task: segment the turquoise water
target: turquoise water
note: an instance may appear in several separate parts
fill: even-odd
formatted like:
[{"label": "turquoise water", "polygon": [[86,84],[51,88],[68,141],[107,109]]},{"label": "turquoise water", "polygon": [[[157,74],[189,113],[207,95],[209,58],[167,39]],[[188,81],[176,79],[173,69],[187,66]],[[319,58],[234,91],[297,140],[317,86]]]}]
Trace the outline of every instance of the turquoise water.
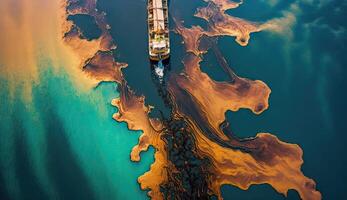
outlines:
[{"label": "turquoise water", "polygon": [[[240,137],[254,136],[257,132],[270,132],[287,142],[299,144],[304,151],[303,172],[317,182],[317,190],[321,191],[324,199],[343,199],[346,186],[347,173],[344,169],[347,161],[344,155],[346,138],[345,129],[347,109],[345,105],[347,78],[345,51],[347,22],[343,18],[346,14],[346,3],[337,0],[325,1],[316,1],[311,5],[299,1],[289,0],[271,6],[264,1],[247,1],[239,8],[227,12],[233,15],[255,21],[266,21],[275,17],[279,17],[294,4],[302,11],[295,14],[297,22],[293,27],[291,36],[264,32],[253,34],[248,47],[241,47],[234,42],[234,38],[220,37],[218,45],[233,69],[242,77],[263,80],[272,90],[269,109],[257,117],[248,110],[226,113],[234,132]],[[52,199],[146,199],[146,191],[141,191],[136,181],[138,176],[146,172],[153,161],[153,148],[143,154],[141,163],[130,162],[130,151],[137,142],[140,133],[127,130],[126,124],[116,122],[110,117],[117,110],[110,105],[111,99],[118,96],[115,83],[104,83],[94,90],[84,92],[75,87],[68,73],[61,69],[57,71],[52,68],[50,63],[42,62],[39,83],[33,86],[32,103],[22,98],[23,87],[18,86],[12,99],[9,95],[9,83],[4,79],[0,79],[0,96],[1,100],[0,113],[0,195],[1,199]],[[146,103],[156,106],[155,112],[166,109],[152,81],[147,55],[146,1],[133,0],[125,1],[98,0],[98,8],[106,12],[106,16],[111,26],[111,33],[119,47],[115,51],[115,56],[118,61],[130,63],[124,71],[129,84],[137,93],[146,95]],[[224,199],[254,200],[269,199],[285,199],[282,195],[278,194],[268,185],[256,185],[245,191],[229,186],[223,186],[222,191]],[[186,27],[195,24],[206,26],[205,21],[193,17],[196,7],[204,5],[203,1],[170,0],[170,14],[179,19],[184,19]],[[171,34],[172,53],[171,65],[173,72],[182,69],[181,60],[184,54],[181,38],[175,34]],[[201,69],[217,80],[227,80],[224,72],[218,67],[213,54],[207,54]],[[298,199],[297,193],[291,190],[287,199]]]},{"label": "turquoise water", "polygon": [[153,150],[143,154],[141,164],[130,162],[130,154],[132,147],[136,144],[140,132],[128,131],[125,123],[118,123],[111,118],[116,109],[110,105],[111,99],[118,96],[115,83],[104,83],[94,90],[86,92],[80,92],[71,81],[69,76],[64,70],[54,73],[47,63],[42,66],[43,70],[40,74],[40,84],[33,87],[33,103],[27,103],[21,99],[22,88],[16,88],[15,99],[11,100],[8,95],[8,85],[5,80],[1,80],[0,91],[1,102],[0,113],[1,118],[0,125],[1,138],[0,143],[1,174],[0,178],[2,199],[6,199],[10,196],[17,199],[145,199],[146,197],[145,191],[141,191],[137,182],[137,177],[147,171],[153,160]]}]

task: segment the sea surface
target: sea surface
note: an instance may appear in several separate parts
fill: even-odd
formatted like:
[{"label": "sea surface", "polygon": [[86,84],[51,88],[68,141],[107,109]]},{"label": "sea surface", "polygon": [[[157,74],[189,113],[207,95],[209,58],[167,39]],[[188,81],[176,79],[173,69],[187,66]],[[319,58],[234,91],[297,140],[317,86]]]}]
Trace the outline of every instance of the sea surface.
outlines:
[{"label": "sea surface", "polygon": [[[241,47],[230,37],[219,37],[218,45],[230,65],[240,77],[264,81],[272,90],[269,102],[269,109],[260,115],[254,115],[250,110],[242,110],[225,114],[234,132],[238,137],[251,137],[262,131],[274,134],[283,141],[300,145],[304,152],[302,169],[305,175],[315,180],[324,200],[342,199],[345,195],[347,174],[345,167],[347,163],[346,152],[346,112],[347,60],[345,56],[347,35],[346,31],[347,23],[344,19],[347,13],[347,2],[334,0],[290,1],[260,1],[246,1],[239,8],[228,11],[228,14],[256,22],[265,22],[274,18],[279,18],[288,13],[294,13],[295,21],[284,33],[275,33],[267,31],[252,34],[248,47]],[[39,84],[34,86],[30,103],[21,94],[25,87],[17,86],[14,93],[10,93],[11,86],[5,78],[0,78],[0,168],[0,199],[147,199],[146,191],[142,191],[137,183],[137,178],[148,170],[153,160],[153,148],[141,155],[141,162],[135,163],[130,161],[131,148],[137,144],[140,131],[128,131],[126,123],[119,123],[112,119],[112,115],[118,110],[110,104],[112,99],[118,96],[116,83],[103,83],[91,91],[81,91],[75,86],[69,73],[62,68],[58,70],[53,69],[49,59],[40,61]],[[158,92],[152,76],[147,54],[146,0],[98,0],[98,9],[104,11],[117,47],[115,55],[117,61],[129,63],[128,67],[123,70],[130,87],[138,94],[146,96],[146,104],[154,106],[153,116],[157,116],[159,111],[168,112]],[[255,185],[245,192],[233,186],[222,186],[223,199],[255,200],[270,199],[299,199],[295,191],[290,191],[287,198],[277,193],[268,185]],[[206,21],[192,17],[197,7],[207,5],[202,1],[170,0],[171,29],[175,27],[172,18],[184,21],[184,26],[199,25],[206,28]],[[171,37],[172,52],[171,61],[171,72],[182,70],[182,59],[185,53],[180,36],[172,32]],[[210,75],[214,80],[223,81],[227,78],[212,54],[207,54],[201,64],[202,70]],[[97,35],[97,31],[89,36]]]}]

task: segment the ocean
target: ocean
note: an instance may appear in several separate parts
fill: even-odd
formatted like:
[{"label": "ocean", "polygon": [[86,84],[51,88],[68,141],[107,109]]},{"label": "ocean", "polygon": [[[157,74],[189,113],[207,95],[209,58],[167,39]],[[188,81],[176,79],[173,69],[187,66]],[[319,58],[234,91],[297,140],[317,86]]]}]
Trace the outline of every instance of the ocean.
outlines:
[{"label": "ocean", "polygon": [[[345,114],[347,110],[345,104],[347,80],[346,60],[345,56],[346,48],[346,1],[309,1],[292,0],[288,1],[246,1],[239,8],[230,10],[226,13],[234,16],[257,22],[265,22],[274,18],[279,18],[289,12],[294,13],[295,23],[282,33],[275,33],[267,31],[252,34],[248,47],[241,47],[230,37],[219,37],[218,46],[230,65],[240,77],[264,81],[272,90],[269,101],[270,107],[263,113],[257,116],[248,110],[225,113],[234,133],[240,137],[251,137],[262,131],[274,134],[283,141],[300,145],[304,152],[302,169],[305,175],[315,180],[318,190],[322,193],[323,199],[343,199],[346,186],[347,173],[344,166],[347,162],[344,130],[346,122]],[[0,96],[1,100],[0,113],[0,199],[148,199],[146,192],[141,190],[136,179],[148,170],[153,160],[154,148],[142,154],[140,163],[130,161],[131,148],[137,144],[140,131],[128,131],[126,124],[117,122],[111,116],[118,110],[110,104],[112,99],[118,96],[116,83],[103,83],[89,91],[79,90],[72,80],[71,74],[62,67],[56,70],[48,60],[40,60],[39,84],[33,84],[32,99],[28,100],[22,94],[26,88],[19,83],[14,90],[6,77],[0,76]],[[147,43],[146,0],[113,1],[98,0],[98,9],[104,11],[117,47],[114,53],[117,61],[130,64],[123,72],[130,87],[138,94],[146,96],[146,104],[154,106],[152,116],[158,116],[160,111],[168,113],[154,83],[147,54]],[[279,194],[268,185],[254,185],[248,190],[244,191],[232,186],[222,186],[223,199],[255,200],[271,199],[299,199],[295,191],[290,191],[287,198]],[[207,4],[202,1],[170,0],[171,30],[175,27],[172,18],[184,21],[184,26],[199,25],[206,28],[206,22],[193,16],[197,7]],[[185,54],[180,36],[171,32],[171,71],[182,71],[182,59]],[[209,53],[201,64],[202,70],[218,81],[223,81],[227,78],[217,63],[213,55]]]}]

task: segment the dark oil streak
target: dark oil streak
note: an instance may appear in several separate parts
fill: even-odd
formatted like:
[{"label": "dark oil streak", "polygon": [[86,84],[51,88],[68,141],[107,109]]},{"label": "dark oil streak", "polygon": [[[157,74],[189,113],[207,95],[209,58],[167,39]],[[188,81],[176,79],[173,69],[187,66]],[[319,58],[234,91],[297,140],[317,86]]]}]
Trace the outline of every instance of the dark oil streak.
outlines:
[{"label": "dark oil streak", "polygon": [[200,110],[194,100],[192,96],[187,92],[180,88],[174,83],[170,85],[170,92],[174,94],[175,100],[175,109],[179,109],[179,112],[183,114],[188,118],[199,128],[204,135],[212,141],[224,147],[242,151],[244,152],[248,152],[252,149],[246,145],[243,145],[240,141],[234,140],[230,140],[226,141],[220,138],[216,132],[211,126],[205,114],[198,110]]},{"label": "dark oil streak", "polygon": [[[156,86],[159,94],[172,114],[168,118],[162,114],[161,119],[165,127],[162,134],[161,139],[165,141],[166,145],[166,150],[168,159],[173,166],[173,170],[170,166],[167,170],[168,180],[159,187],[165,199],[185,200],[196,199],[210,199],[207,182],[208,178],[207,170],[203,168],[208,166],[208,159],[203,159],[196,155],[194,138],[193,133],[187,122],[188,120],[181,116],[177,115],[174,109],[175,105],[172,97],[168,89],[165,79],[160,82],[155,73],[152,73],[152,79]],[[170,68],[170,62],[165,63],[166,74]]]}]

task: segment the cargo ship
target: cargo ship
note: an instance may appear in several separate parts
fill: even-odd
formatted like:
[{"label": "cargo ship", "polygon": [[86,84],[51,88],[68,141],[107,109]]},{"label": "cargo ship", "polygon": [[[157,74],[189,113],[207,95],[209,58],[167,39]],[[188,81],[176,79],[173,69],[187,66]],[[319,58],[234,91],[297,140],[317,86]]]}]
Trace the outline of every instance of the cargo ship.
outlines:
[{"label": "cargo ship", "polygon": [[151,61],[163,61],[169,58],[170,54],[169,28],[168,17],[168,0],[148,0],[147,6],[148,16],[148,35],[149,41],[148,39],[149,56]]}]

